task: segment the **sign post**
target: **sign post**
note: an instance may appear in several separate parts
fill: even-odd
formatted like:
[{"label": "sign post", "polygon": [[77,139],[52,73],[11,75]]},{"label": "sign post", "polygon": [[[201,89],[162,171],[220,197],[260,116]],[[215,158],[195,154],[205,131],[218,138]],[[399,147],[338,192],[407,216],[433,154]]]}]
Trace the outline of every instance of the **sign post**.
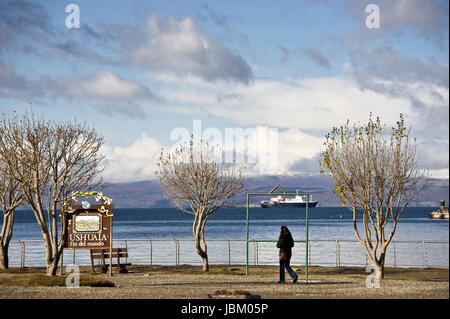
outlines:
[{"label": "sign post", "polygon": [[[72,197],[68,205],[63,207],[62,212],[62,223],[64,238],[63,249],[100,249],[109,250],[109,275],[112,275],[112,210],[111,199],[104,197],[102,193],[92,192],[87,193],[77,192]],[[85,200],[81,205],[73,205],[72,203],[77,201],[79,197],[89,197],[95,195],[97,202],[101,199],[104,201],[103,204],[91,204]]]},{"label": "sign post", "polygon": [[71,206],[76,210],[72,213],[65,212],[67,232],[67,239],[64,244],[64,248],[73,249],[91,249],[98,248],[107,249],[112,247],[112,218],[104,213],[99,211],[100,205],[92,205],[91,208],[87,209],[82,208],[80,204]]}]

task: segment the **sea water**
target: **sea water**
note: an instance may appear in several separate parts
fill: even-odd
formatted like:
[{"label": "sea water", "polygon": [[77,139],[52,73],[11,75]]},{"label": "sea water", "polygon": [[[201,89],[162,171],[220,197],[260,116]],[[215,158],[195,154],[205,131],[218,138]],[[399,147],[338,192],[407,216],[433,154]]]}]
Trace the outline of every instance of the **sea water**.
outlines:
[{"label": "sea water", "polygon": [[[129,262],[136,264],[160,264],[164,265],[201,263],[194,246],[192,229],[193,215],[172,208],[130,209],[113,209],[113,235],[115,247],[127,245],[130,257]],[[391,246],[387,261],[390,265],[428,267],[448,267],[448,247],[449,229],[448,220],[434,220],[428,218],[428,213],[438,208],[408,207],[399,220],[393,240],[397,242]],[[362,247],[356,240],[351,212],[343,207],[315,207],[308,210],[308,237],[310,241],[310,264],[329,266],[360,266],[367,263]],[[249,239],[266,240],[262,242],[252,242],[249,247],[249,257],[252,264],[276,264],[278,259],[275,244],[280,232],[280,228],[283,224],[289,228],[295,240],[301,241],[306,239],[306,210],[302,208],[250,208],[248,216],[248,229]],[[247,212],[245,208],[220,209],[208,218],[205,233],[208,246],[209,262],[219,264],[245,264],[247,224]],[[26,266],[45,266],[45,253],[40,229],[31,211],[16,211],[14,231],[10,248],[10,264],[15,267],[24,262]],[[65,255],[64,261],[90,265],[88,250],[69,251]],[[305,264],[305,244],[297,241],[292,262],[298,265]],[[364,238],[362,225],[360,219],[357,224],[360,234]],[[386,237],[392,226],[392,222],[388,222],[385,231]],[[22,249],[27,251],[22,259]]]},{"label": "sea water", "polygon": [[[143,239],[162,238],[193,239],[192,229],[193,215],[186,213],[174,208],[155,208],[137,209],[123,208],[114,210],[113,223],[113,238],[118,239]],[[306,208],[249,208],[249,238],[256,239],[277,239],[282,225],[288,226],[294,238],[300,240],[306,238]],[[394,240],[417,241],[449,241],[449,227],[448,220],[436,220],[428,218],[428,213],[439,208],[437,207],[408,207],[400,218],[395,233]],[[332,240],[352,240],[356,239],[353,227],[352,212],[343,207],[318,207],[308,209],[308,233],[309,239]],[[247,220],[246,207],[243,208],[231,208],[221,209],[211,215],[206,224],[206,238],[215,239],[221,238],[234,239],[246,239]],[[41,231],[32,212],[24,210],[16,212],[13,236],[11,240],[19,240],[42,239]],[[387,236],[393,223],[389,222],[385,230]],[[360,217],[358,224],[361,235],[363,231]]]}]

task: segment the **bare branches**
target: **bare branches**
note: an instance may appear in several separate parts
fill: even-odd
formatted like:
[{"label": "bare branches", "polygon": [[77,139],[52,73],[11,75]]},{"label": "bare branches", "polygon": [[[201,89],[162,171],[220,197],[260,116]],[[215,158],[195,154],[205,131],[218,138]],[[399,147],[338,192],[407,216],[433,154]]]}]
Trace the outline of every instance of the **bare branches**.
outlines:
[{"label": "bare branches", "polygon": [[[13,234],[13,229],[15,210],[18,206],[22,204],[23,198],[23,194],[19,186],[19,183],[15,180],[13,172],[10,168],[1,152],[0,153],[0,207],[3,213],[3,218],[2,227],[0,233],[0,268],[5,269],[9,267],[9,263],[8,252],[9,244]],[[13,145],[5,137],[6,134],[9,128],[5,125],[4,121],[0,121],[0,149],[4,149],[6,154],[11,154]]]},{"label": "bare branches", "polygon": [[[343,205],[353,210],[355,232],[359,241],[369,248],[368,254],[372,262],[376,264],[384,259],[384,253],[394,234],[398,220],[404,210],[426,185],[427,177],[424,172],[416,169],[416,151],[415,144],[410,137],[410,129],[406,128],[402,114],[400,119],[392,130],[390,138],[385,137],[385,128],[377,117],[374,121],[371,116],[368,123],[362,126],[354,125],[350,127],[349,120],[345,125],[335,128],[328,134],[324,144],[326,148],[321,154],[321,159],[320,163],[323,169],[330,173],[335,183],[334,191]],[[355,208],[362,210],[364,233],[367,239],[363,240],[359,237],[356,221],[357,215]],[[387,238],[385,236],[384,230],[390,218],[394,222]],[[377,260],[377,250],[380,246],[380,258]]]},{"label": "bare branches", "polygon": [[196,242],[197,253],[203,258],[203,270],[208,271],[206,247],[204,236],[204,231],[208,217],[220,208],[232,205],[231,198],[244,188],[243,169],[218,161],[217,150],[209,146],[207,142],[195,143],[191,141],[178,147],[174,151],[165,153],[163,149],[157,162],[158,170],[156,171],[166,196],[181,210],[194,215],[193,232]]},{"label": "bare branches", "polygon": [[[2,158],[0,156],[0,208],[3,213],[3,220],[0,232],[0,269],[7,269],[9,266],[8,252],[9,244],[13,234],[13,228],[15,213],[15,209],[23,202],[23,195],[18,187],[18,183],[12,178],[11,173],[7,168]],[[2,143],[2,139],[0,137],[0,143]],[[2,134],[0,128],[0,136]],[[7,145],[3,146],[7,148]]]},{"label": "bare branches", "polygon": [[207,143],[196,145],[191,141],[188,145],[184,145],[179,147],[169,154],[162,151],[158,160],[158,169],[157,174],[167,197],[180,209],[189,213],[195,213],[198,209],[203,208],[209,215],[222,207],[229,205],[230,198],[244,188],[243,173],[243,169],[239,168],[212,160],[212,153],[215,151],[207,145]]},{"label": "bare branches", "polygon": [[41,229],[47,250],[47,271],[52,274],[56,268],[62,248],[58,239],[57,217],[59,213],[57,209],[62,200],[74,191],[88,189],[94,185],[99,186],[102,182],[96,178],[100,170],[100,163],[103,158],[99,152],[103,142],[103,138],[95,130],[77,122],[58,123],[35,116],[27,114],[21,117],[3,118],[0,124],[1,139],[0,146],[0,158],[4,159],[3,166],[11,173],[11,177],[17,184],[25,200],[31,207]]}]

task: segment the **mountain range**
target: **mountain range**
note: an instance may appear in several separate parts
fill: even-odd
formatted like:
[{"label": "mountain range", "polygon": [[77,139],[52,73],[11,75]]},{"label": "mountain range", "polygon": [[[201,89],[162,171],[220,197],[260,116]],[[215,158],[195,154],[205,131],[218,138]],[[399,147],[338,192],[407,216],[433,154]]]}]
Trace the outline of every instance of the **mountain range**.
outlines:
[{"label": "mountain range", "polygon": [[[324,175],[264,175],[266,176],[250,177],[247,180],[247,189],[233,197],[238,206],[246,206],[246,192],[256,192],[267,193],[271,191],[276,185],[280,185],[286,192],[306,192],[312,195],[313,200],[318,201],[318,207],[329,207],[342,206],[337,197],[333,192],[333,185],[330,176]],[[163,191],[158,180],[143,181],[123,183],[107,183],[103,190],[104,194],[113,199],[113,205],[117,208],[156,208],[175,207],[171,201],[164,197]],[[416,200],[409,205],[412,206],[418,206],[435,207],[439,206],[440,201],[443,197],[448,204],[449,196],[449,179],[430,179],[425,189],[421,192]],[[259,206],[260,201],[271,196],[253,196],[251,199],[251,206]]]}]

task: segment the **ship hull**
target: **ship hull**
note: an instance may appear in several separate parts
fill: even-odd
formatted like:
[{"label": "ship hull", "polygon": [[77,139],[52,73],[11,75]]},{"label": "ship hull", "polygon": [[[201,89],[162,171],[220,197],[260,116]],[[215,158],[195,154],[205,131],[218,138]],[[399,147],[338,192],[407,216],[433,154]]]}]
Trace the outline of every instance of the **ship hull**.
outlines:
[{"label": "ship hull", "polygon": [[[261,203],[261,207],[264,208],[305,208],[306,206],[306,202],[300,203],[282,203],[272,202],[270,203]],[[309,202],[308,205],[309,208],[315,208],[318,202]]]},{"label": "ship hull", "polygon": [[449,219],[449,214],[439,213],[433,212],[431,213],[430,213],[428,217],[431,219]]}]

